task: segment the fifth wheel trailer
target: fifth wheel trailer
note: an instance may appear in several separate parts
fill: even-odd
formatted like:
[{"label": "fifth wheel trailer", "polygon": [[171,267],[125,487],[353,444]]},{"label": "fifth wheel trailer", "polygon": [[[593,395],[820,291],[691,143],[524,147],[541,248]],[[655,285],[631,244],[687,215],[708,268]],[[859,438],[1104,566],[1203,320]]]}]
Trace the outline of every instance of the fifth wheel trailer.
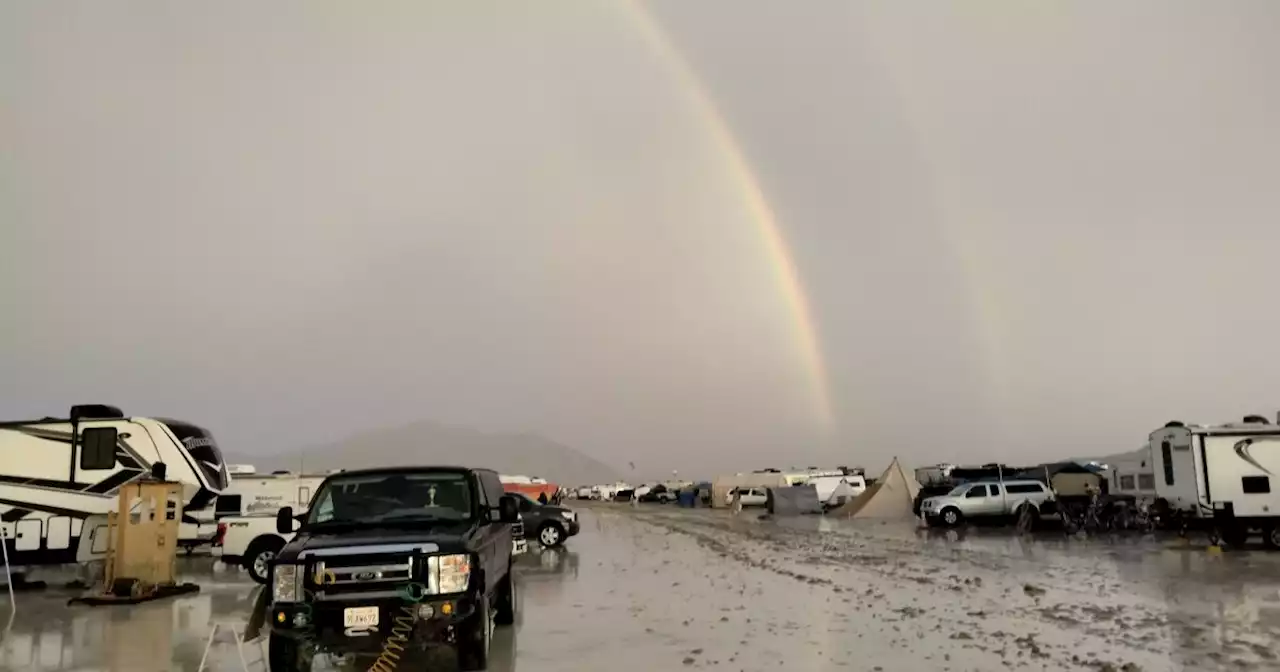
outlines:
[{"label": "fifth wheel trailer", "polygon": [[1222,425],[1190,425],[1174,421],[1151,433],[1148,444],[1154,473],[1157,499],[1154,506],[1211,523],[1215,535],[1231,546],[1243,545],[1253,534],[1260,534],[1267,547],[1280,549],[1280,428],[1261,416],[1250,415],[1241,422]]},{"label": "fifth wheel trailer", "polygon": [[[166,479],[182,484],[184,511],[205,509],[227,485],[228,477],[221,453],[211,433],[187,422],[161,418],[127,417],[118,408],[102,405],[72,406],[67,418],[0,422],[0,522],[11,565],[16,568],[77,562],[105,551],[105,536],[91,534],[105,524],[106,514],[117,506],[118,489],[151,473],[155,465],[164,463]],[[85,549],[80,542],[87,533],[93,548]],[[184,514],[183,522],[195,524],[196,520]]]}]

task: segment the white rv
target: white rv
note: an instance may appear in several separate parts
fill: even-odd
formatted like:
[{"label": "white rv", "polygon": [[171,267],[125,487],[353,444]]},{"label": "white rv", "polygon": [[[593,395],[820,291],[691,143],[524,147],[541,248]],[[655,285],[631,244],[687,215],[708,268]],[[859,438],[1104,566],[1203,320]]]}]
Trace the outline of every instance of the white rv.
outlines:
[{"label": "white rv", "polygon": [[1187,425],[1174,421],[1151,433],[1148,444],[1155,478],[1156,502],[1195,518],[1212,519],[1214,528],[1224,541],[1235,546],[1243,544],[1252,533],[1259,532],[1269,547],[1280,548],[1280,480],[1273,487],[1270,478],[1280,477],[1280,428],[1260,416],[1248,416],[1240,423],[1221,425]]},{"label": "white rv", "polygon": [[830,476],[818,476],[808,479],[805,484],[814,486],[816,490],[818,499],[825,511],[841,506],[862,494],[866,489],[866,482],[864,476],[852,475],[832,475]]},{"label": "white rv", "polygon": [[289,506],[297,510],[307,510],[316,487],[325,479],[326,475],[309,475],[279,472],[269,474],[241,473],[230,474],[230,483],[218,497],[214,507],[194,516],[202,522],[212,522],[225,516],[265,514],[273,516],[282,507]]},{"label": "white rv", "polygon": [[[88,519],[94,518],[91,529],[105,524],[105,515],[116,508],[119,488],[152,473],[156,465],[164,464],[165,479],[183,484],[183,502],[186,512],[205,509],[227,485],[228,475],[216,442],[208,431],[182,421],[154,418],[127,417],[117,408],[101,405],[72,406],[68,418],[9,422],[0,422],[0,519],[11,565],[19,567],[76,562],[79,543]],[[184,513],[183,523],[195,524],[197,520]]]},{"label": "white rv", "polygon": [[1158,496],[1155,481],[1155,472],[1152,465],[1150,446],[1145,446],[1134,452],[1110,457],[1105,460],[1108,468],[1103,472],[1103,477],[1108,481],[1108,493],[1119,495],[1131,495],[1144,501],[1150,502]]}]

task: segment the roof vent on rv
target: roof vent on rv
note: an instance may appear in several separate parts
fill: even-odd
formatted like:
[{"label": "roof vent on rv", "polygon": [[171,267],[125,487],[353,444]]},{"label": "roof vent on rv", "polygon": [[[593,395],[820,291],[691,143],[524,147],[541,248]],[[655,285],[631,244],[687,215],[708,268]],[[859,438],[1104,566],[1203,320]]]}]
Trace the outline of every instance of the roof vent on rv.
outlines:
[{"label": "roof vent on rv", "polygon": [[1243,423],[1250,424],[1270,424],[1266,417],[1259,415],[1247,415],[1242,420]]},{"label": "roof vent on rv", "polygon": [[76,405],[71,407],[70,412],[70,419],[74,421],[85,419],[116,419],[126,417],[119,408],[107,405],[95,404],[88,404],[86,405]]},{"label": "roof vent on rv", "polygon": [[1180,421],[1174,420],[1166,423],[1165,426],[1166,428],[1181,427],[1185,427],[1185,423]]}]

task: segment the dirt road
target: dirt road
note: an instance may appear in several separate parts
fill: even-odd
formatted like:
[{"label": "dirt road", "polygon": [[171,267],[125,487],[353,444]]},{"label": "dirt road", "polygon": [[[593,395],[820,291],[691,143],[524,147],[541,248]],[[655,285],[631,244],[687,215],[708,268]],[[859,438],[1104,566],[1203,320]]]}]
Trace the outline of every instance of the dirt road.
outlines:
[{"label": "dirt road", "polygon": [[[1171,549],[1153,540],[1069,541],[1056,537],[1022,541],[1004,533],[921,535],[912,524],[842,523],[813,518],[762,522],[750,508],[737,518],[718,511],[598,505],[578,507],[584,529],[562,549],[532,552],[517,563],[523,613],[517,627],[498,631],[490,670],[497,672],[714,670],[884,671],[1029,669],[1036,670],[1280,670],[1272,645],[1280,630],[1280,553],[1208,554],[1201,549]],[[65,593],[20,594],[18,617],[0,643],[0,670],[120,670],[153,672],[196,671],[214,622],[222,626],[208,654],[207,671],[265,670],[260,638],[237,647],[233,633],[243,632],[259,593],[242,572],[204,560],[184,560],[186,578],[203,585],[200,594],[132,607],[67,607]]]},{"label": "dirt road", "polygon": [[[909,524],[839,523],[816,518],[761,522],[752,511],[736,518],[719,512],[650,507],[637,512],[597,508],[602,526],[632,531],[634,545],[658,551],[617,566],[620,578],[615,590],[638,602],[636,613],[656,639],[687,650],[683,664],[734,669],[985,670],[1005,668],[1130,670],[1213,669],[1280,669],[1272,645],[1280,627],[1280,557],[1265,552],[1211,555],[1202,548],[1179,548],[1151,539],[1108,540],[1018,539],[996,530],[983,535],[924,534]],[[680,594],[678,608],[653,603],[664,590]]]}]

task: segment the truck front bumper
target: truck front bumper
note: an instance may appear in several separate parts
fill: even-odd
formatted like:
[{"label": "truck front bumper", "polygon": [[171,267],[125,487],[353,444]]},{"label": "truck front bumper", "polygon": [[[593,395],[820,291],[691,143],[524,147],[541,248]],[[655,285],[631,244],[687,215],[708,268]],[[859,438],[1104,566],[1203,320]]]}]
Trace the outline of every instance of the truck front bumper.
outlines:
[{"label": "truck front bumper", "polygon": [[[395,630],[409,627],[411,633],[406,648],[422,649],[455,644],[454,629],[475,614],[475,603],[469,596],[450,596],[427,599],[414,603],[398,599],[324,601],[308,603],[276,603],[269,609],[270,628],[273,635],[313,644],[321,651],[337,654],[375,654],[381,651],[385,641]],[[345,620],[348,609],[378,609],[378,624],[358,627],[347,627]]]}]

